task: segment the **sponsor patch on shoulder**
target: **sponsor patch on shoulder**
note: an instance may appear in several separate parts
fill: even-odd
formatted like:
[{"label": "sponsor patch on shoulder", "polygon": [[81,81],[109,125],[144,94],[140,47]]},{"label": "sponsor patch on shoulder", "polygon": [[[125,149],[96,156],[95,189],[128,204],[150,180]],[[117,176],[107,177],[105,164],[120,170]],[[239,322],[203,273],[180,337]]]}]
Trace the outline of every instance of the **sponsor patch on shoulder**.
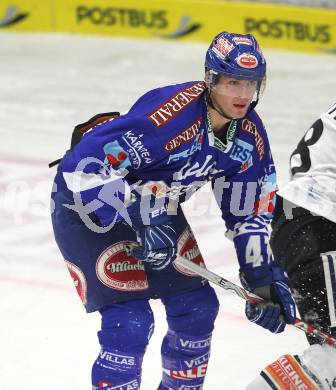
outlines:
[{"label": "sponsor patch on shoulder", "polygon": [[149,164],[153,161],[149,151],[144,144],[143,138],[143,134],[137,134],[131,130],[125,132],[122,138],[128,147],[127,152],[129,157],[132,162],[134,167],[137,169],[139,168],[142,162]]},{"label": "sponsor patch on shoulder", "polygon": [[158,128],[166,124],[197,99],[204,91],[206,87],[205,82],[197,82],[179,91],[173,96],[167,100],[147,116],[150,121]]},{"label": "sponsor patch on shoulder", "polygon": [[105,144],[103,148],[106,156],[104,163],[109,164],[115,169],[121,168],[125,168],[131,165],[131,164],[128,153],[122,148],[118,142],[119,141],[114,141],[107,144]]}]

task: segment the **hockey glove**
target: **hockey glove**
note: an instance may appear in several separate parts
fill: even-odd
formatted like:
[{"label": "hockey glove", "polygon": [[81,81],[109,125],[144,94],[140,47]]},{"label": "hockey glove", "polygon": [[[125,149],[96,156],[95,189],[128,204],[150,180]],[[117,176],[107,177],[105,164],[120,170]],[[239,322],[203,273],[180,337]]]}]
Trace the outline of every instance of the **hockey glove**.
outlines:
[{"label": "hockey glove", "polygon": [[[140,260],[149,263],[152,269],[159,271],[166,267],[175,259],[177,251],[177,236],[173,225],[170,216],[167,215],[165,204],[159,204],[157,210],[150,201],[154,200],[144,197],[142,199],[138,198],[136,202],[128,209],[132,222],[132,226],[136,233],[139,246],[131,248],[131,255]],[[150,194],[149,198],[153,198]]]},{"label": "hockey glove", "polygon": [[132,248],[131,253],[135,258],[149,263],[152,269],[158,271],[163,269],[169,265],[176,257],[177,249],[177,239],[175,230],[171,222],[167,221],[165,224],[154,226],[143,226],[137,230],[138,241],[140,245],[139,247]]},{"label": "hockey glove", "polygon": [[295,302],[290,290],[288,276],[279,263],[272,263],[272,265],[257,267],[249,270],[241,269],[240,278],[244,287],[248,290],[263,298],[266,302],[257,305],[247,302],[245,312],[248,319],[253,322],[269,330],[274,333],[279,333],[284,331],[286,323],[294,325],[296,316]]}]

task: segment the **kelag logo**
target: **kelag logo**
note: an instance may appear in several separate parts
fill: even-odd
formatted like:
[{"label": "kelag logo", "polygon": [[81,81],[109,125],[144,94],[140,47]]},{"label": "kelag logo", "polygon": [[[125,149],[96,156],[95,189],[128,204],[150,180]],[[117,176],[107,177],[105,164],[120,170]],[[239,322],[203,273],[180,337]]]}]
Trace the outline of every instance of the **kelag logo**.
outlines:
[{"label": "kelag logo", "polygon": [[9,6],[6,11],[4,16],[0,19],[0,28],[7,27],[11,26],[20,22],[24,20],[29,14],[30,13],[20,13],[15,5],[11,6]]},{"label": "kelag logo", "polygon": [[192,23],[189,16],[183,16],[174,32],[167,34],[160,34],[157,30],[163,30],[169,28],[169,20],[166,10],[143,10],[131,8],[116,8],[110,7],[106,8],[96,7],[78,6],[76,9],[76,19],[78,24],[85,22],[89,22],[95,25],[111,26],[112,27],[117,25],[134,28],[144,27],[150,30],[156,30],[154,35],[166,38],[178,38],[189,34],[197,30],[201,27],[201,24]]},{"label": "kelag logo", "polygon": [[331,41],[330,26],[325,24],[305,24],[301,22],[286,20],[278,20],[280,19],[273,20],[263,19],[245,18],[245,33],[258,33],[264,37],[269,37],[279,39],[285,38],[300,41],[309,41],[319,43],[328,43]]}]

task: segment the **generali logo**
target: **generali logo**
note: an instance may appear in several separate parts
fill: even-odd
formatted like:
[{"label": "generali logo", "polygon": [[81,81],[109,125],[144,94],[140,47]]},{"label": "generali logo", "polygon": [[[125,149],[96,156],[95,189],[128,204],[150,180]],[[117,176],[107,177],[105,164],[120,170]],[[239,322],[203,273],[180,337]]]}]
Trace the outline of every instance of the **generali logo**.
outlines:
[{"label": "generali logo", "polygon": [[201,117],[195,121],[191,126],[183,130],[179,133],[175,135],[172,139],[167,142],[164,147],[166,151],[172,151],[184,144],[195,138],[199,131],[201,123]]},{"label": "generali logo", "polygon": [[265,153],[265,148],[263,139],[260,134],[255,123],[247,119],[244,119],[241,126],[242,130],[254,135],[255,139],[255,143],[257,150],[260,161],[262,159]]},{"label": "generali logo", "polygon": [[204,82],[198,82],[187,87],[180,91],[148,115],[148,119],[157,127],[160,127],[166,124],[199,97],[204,91],[206,86]]},{"label": "generali logo", "polygon": [[24,12],[20,12],[18,11],[18,7],[14,5],[10,5],[5,12],[5,14],[0,20],[0,28],[7,27],[11,26],[23,21],[23,20],[29,16],[29,13]]}]

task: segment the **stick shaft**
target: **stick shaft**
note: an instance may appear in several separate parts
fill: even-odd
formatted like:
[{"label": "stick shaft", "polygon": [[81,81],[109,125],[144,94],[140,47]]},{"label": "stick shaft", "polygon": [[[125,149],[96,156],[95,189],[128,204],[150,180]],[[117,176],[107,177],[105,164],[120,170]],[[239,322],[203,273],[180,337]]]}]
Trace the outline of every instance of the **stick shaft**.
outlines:
[{"label": "stick shaft", "polygon": [[[261,303],[263,300],[262,298],[254,294],[218,275],[192,262],[181,256],[178,256],[175,261],[179,265],[195,273],[222,288],[231,291],[245,300],[255,304]],[[331,345],[336,346],[336,339],[324,332],[314,327],[310,324],[304,322],[297,318],[294,326],[308,334],[315,336],[318,340],[324,343]]]}]

